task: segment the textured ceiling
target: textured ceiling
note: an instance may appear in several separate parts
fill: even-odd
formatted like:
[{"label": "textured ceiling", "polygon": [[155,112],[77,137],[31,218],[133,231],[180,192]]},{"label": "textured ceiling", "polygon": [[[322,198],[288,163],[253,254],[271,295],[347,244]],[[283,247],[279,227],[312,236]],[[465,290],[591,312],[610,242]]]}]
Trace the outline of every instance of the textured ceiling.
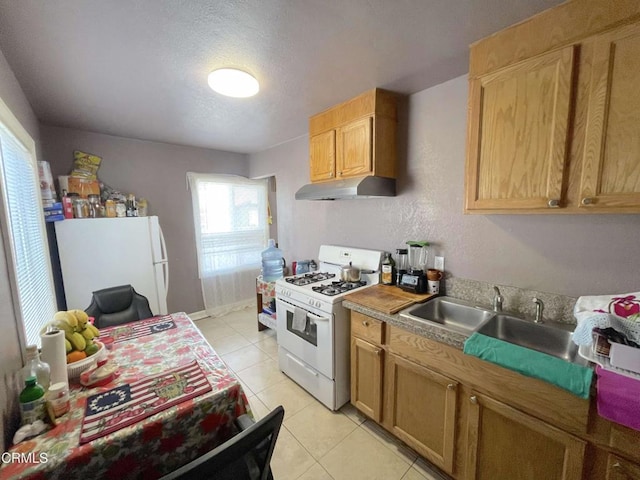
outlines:
[{"label": "textured ceiling", "polygon": [[[0,47],[39,119],[44,123],[133,138],[249,153],[263,150],[306,133],[309,116],[376,86],[411,94],[465,73],[468,69],[468,44],[561,2],[557,0],[117,0],[0,0]],[[243,68],[259,78],[261,93],[250,99],[230,99],[215,93],[207,86],[207,74],[215,68],[228,66]]]}]

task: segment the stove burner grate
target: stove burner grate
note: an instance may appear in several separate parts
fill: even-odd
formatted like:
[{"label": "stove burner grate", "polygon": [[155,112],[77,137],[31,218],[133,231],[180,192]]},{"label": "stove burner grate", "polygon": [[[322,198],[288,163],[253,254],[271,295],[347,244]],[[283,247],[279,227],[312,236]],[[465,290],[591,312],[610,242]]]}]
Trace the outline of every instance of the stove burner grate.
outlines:
[{"label": "stove burner grate", "polygon": [[285,278],[285,281],[293,285],[299,286],[303,286],[327,280],[331,278],[335,277],[335,274],[324,272],[314,272],[297,276]]},{"label": "stove burner grate", "polygon": [[334,281],[329,284],[323,284],[312,287],[312,290],[321,294],[329,296],[334,296],[367,285],[366,281],[350,282],[338,281]]}]

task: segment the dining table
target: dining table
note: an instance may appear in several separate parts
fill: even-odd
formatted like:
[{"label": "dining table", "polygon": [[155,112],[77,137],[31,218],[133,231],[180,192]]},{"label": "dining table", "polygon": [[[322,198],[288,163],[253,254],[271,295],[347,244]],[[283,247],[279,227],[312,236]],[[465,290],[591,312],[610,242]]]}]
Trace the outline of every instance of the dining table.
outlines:
[{"label": "dining table", "polygon": [[220,445],[235,433],[234,420],[245,413],[251,414],[247,399],[238,379],[209,344],[196,325],[184,311],[103,329],[99,337],[111,348],[102,347],[108,361],[117,364],[116,377],[107,384],[91,388],[83,387],[77,379],[69,381],[70,409],[43,433],[14,445],[4,454],[0,469],[0,479],[150,479],[159,478]]}]

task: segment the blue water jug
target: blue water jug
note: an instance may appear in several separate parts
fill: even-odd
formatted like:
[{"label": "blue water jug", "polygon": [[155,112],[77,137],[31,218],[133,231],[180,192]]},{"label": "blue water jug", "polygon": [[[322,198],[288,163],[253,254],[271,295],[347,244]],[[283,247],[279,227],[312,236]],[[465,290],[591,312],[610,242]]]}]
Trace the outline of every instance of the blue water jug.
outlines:
[{"label": "blue water jug", "polygon": [[275,239],[268,239],[268,248],[263,251],[261,255],[262,257],[262,263],[263,281],[274,281],[283,277],[284,260],[281,250],[275,246]]}]

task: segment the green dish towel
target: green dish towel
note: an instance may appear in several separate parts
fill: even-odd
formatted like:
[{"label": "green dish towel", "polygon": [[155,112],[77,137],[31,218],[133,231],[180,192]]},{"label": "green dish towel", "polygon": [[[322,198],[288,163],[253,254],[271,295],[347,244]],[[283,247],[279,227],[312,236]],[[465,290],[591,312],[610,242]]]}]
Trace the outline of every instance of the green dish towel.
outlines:
[{"label": "green dish towel", "polygon": [[590,389],[593,373],[593,369],[583,366],[574,364],[541,352],[518,346],[504,341],[480,334],[476,332],[469,337],[464,344],[464,353],[469,354],[498,365],[518,372],[524,375],[546,381],[585,399],[589,398]]}]

